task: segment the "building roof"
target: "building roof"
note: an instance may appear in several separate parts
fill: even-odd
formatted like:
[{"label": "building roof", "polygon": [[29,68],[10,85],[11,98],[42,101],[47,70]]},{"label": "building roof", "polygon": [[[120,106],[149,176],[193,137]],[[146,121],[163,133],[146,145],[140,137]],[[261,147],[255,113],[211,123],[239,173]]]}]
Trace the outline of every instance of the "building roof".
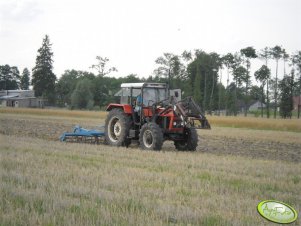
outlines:
[{"label": "building roof", "polygon": [[122,83],[121,86],[121,88],[140,88],[145,87],[160,88],[166,88],[166,84],[164,83]]},{"label": "building roof", "polygon": [[9,99],[17,97],[19,97],[19,95],[7,95],[5,96],[0,96],[0,99]]},{"label": "building roof", "polygon": [[265,108],[266,106],[266,104],[261,102],[262,101],[257,100],[257,101],[250,103],[248,108],[251,110],[257,109],[262,107]]}]

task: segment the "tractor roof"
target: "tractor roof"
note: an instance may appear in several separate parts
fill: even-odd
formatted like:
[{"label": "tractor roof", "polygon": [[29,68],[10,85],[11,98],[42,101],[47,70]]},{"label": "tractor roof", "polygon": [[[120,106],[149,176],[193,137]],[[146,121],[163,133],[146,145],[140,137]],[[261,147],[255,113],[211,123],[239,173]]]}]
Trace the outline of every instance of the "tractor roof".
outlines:
[{"label": "tractor roof", "polygon": [[121,86],[121,88],[140,88],[144,87],[159,88],[165,88],[168,86],[164,83],[122,83]]}]

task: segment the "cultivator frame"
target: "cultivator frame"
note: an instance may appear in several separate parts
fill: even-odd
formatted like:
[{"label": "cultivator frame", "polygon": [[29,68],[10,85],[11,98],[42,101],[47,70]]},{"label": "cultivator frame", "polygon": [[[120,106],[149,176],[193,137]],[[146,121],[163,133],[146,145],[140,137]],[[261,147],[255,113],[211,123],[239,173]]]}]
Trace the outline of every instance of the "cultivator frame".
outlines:
[{"label": "cultivator frame", "polygon": [[[60,141],[65,142],[80,143],[84,143],[99,144],[104,142],[104,138],[105,134],[104,131],[98,130],[91,130],[85,129],[78,125],[76,127],[75,125],[73,132],[67,132],[63,133],[60,137]],[[104,126],[101,126],[100,129],[104,129]]]}]

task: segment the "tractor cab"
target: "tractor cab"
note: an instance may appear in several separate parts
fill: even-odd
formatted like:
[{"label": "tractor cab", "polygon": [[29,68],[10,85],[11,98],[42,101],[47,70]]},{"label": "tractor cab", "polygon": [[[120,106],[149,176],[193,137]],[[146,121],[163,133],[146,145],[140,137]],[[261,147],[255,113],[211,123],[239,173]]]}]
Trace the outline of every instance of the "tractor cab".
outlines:
[{"label": "tractor cab", "polygon": [[138,105],[136,104],[142,105],[145,107],[151,106],[154,103],[166,100],[168,98],[168,94],[167,85],[163,83],[124,83],[122,84],[121,85],[121,90],[114,95],[116,96],[120,96],[120,104],[121,104]]},{"label": "tractor cab", "polygon": [[[148,117],[153,115],[153,111],[150,109],[155,106],[163,106],[168,103],[170,96],[171,98],[168,88],[167,84],[163,83],[123,83],[120,90],[114,96],[120,96],[120,105],[125,106],[131,107],[133,110],[133,112],[136,116],[136,121],[140,121],[143,115]],[[181,92],[178,89],[177,92]]]}]

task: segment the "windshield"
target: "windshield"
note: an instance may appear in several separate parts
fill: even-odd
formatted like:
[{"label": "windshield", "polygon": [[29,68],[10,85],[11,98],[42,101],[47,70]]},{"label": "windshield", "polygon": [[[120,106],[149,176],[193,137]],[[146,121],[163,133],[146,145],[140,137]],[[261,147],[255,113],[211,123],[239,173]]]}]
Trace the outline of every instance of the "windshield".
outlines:
[{"label": "windshield", "polygon": [[123,88],[115,94],[115,96],[119,96],[121,97],[120,102],[122,104],[130,104],[130,102],[131,94],[133,97],[137,97],[141,92],[141,88],[137,89],[132,88],[132,93],[131,92],[131,88]]},{"label": "windshield", "polygon": [[144,88],[143,91],[143,103],[145,106],[149,106],[153,104],[154,103],[165,100],[167,98],[166,95],[166,89],[152,88]]}]

